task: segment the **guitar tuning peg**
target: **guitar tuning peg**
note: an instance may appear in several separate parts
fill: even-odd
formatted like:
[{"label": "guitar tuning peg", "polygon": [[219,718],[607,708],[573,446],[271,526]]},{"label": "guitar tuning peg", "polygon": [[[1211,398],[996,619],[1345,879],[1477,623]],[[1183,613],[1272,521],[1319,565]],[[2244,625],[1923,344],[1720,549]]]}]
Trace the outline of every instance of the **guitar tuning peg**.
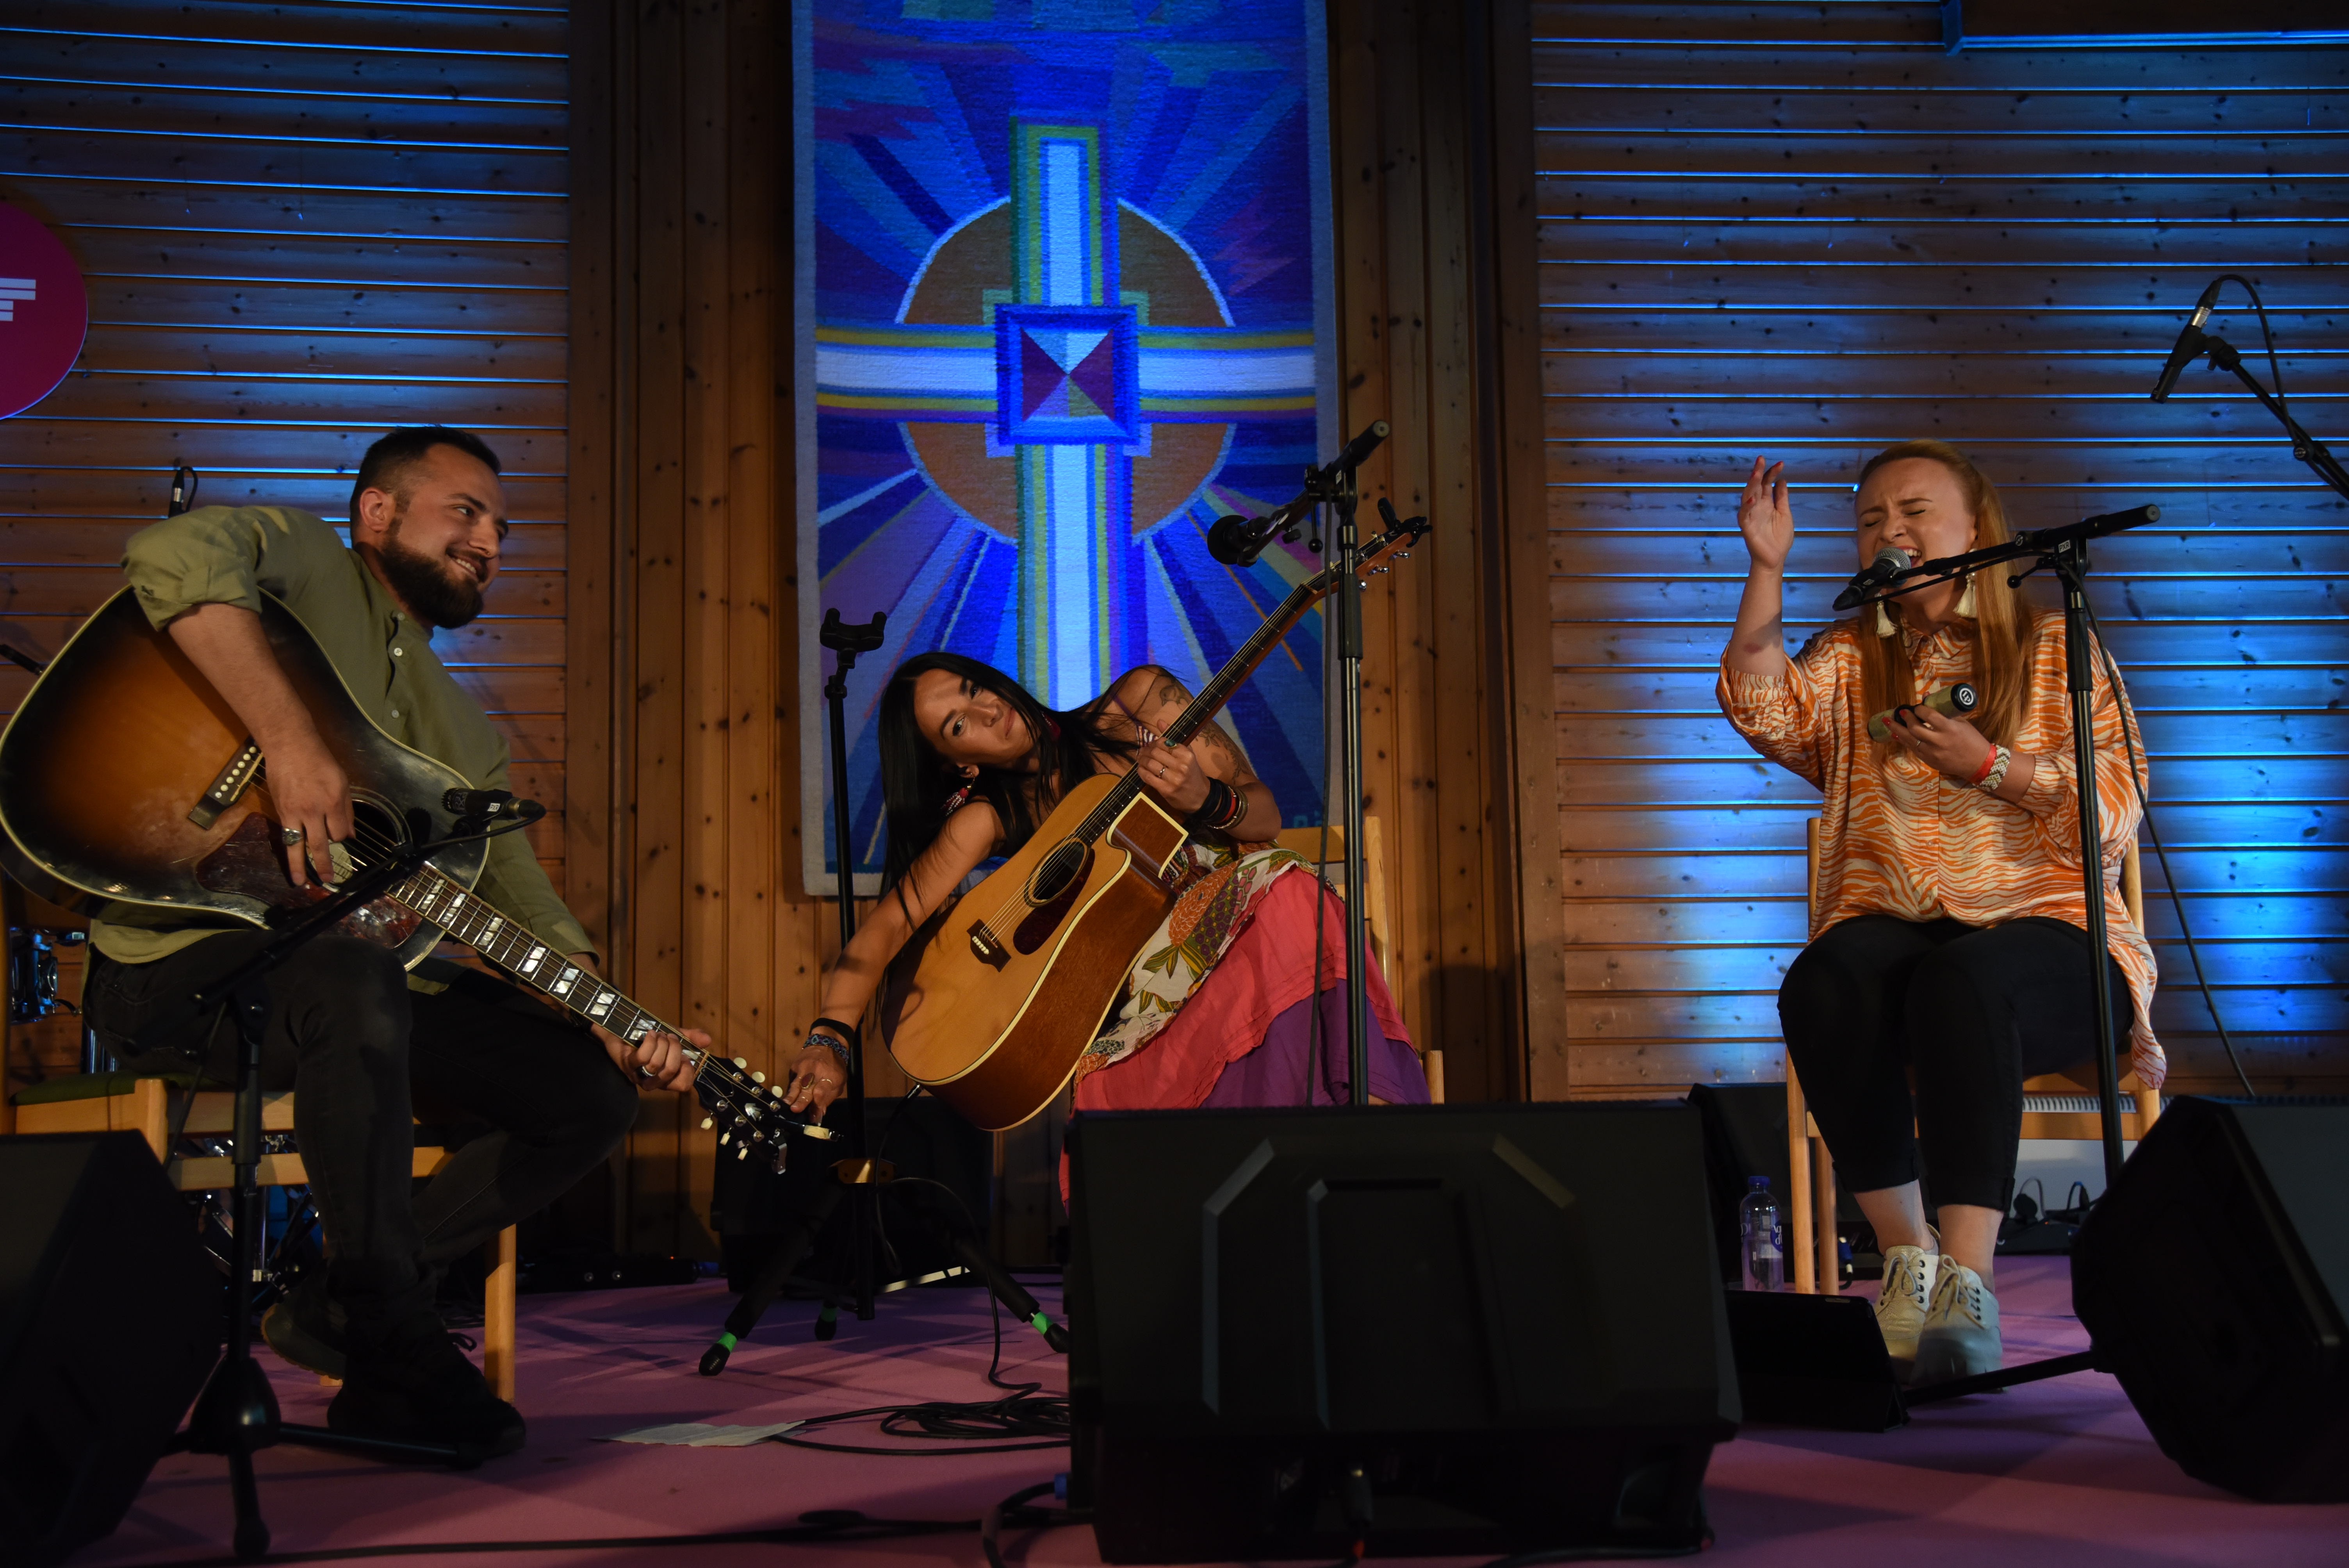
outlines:
[{"label": "guitar tuning peg", "polygon": [[766,1075],[762,1072],[753,1072],[750,1076],[754,1083],[764,1084],[767,1080]]},{"label": "guitar tuning peg", "polygon": [[1371,570],[1370,575],[1373,576],[1388,574],[1391,570],[1389,567],[1381,566]]},{"label": "guitar tuning peg", "polygon": [[1358,579],[1357,583],[1358,590],[1366,591],[1371,586],[1367,580]]},{"label": "guitar tuning peg", "polygon": [[709,1117],[704,1117],[699,1124],[701,1130],[713,1130],[715,1119]]},{"label": "guitar tuning peg", "polygon": [[774,1099],[781,1100],[786,1099],[786,1089],[781,1085],[770,1086],[769,1091]]},{"label": "guitar tuning peg", "polygon": [[732,1140],[732,1136],[730,1132],[721,1134],[718,1141],[721,1147],[730,1145]]},{"label": "guitar tuning peg", "polygon": [[750,1150],[746,1143],[739,1148],[736,1157],[739,1161],[747,1159]]},{"label": "guitar tuning peg", "polygon": [[1410,555],[1410,551],[1400,551],[1396,552],[1395,559],[1400,560],[1409,559]]},{"label": "guitar tuning peg", "polygon": [[732,1065],[738,1068],[747,1068],[747,1058],[740,1057],[731,1057]]}]

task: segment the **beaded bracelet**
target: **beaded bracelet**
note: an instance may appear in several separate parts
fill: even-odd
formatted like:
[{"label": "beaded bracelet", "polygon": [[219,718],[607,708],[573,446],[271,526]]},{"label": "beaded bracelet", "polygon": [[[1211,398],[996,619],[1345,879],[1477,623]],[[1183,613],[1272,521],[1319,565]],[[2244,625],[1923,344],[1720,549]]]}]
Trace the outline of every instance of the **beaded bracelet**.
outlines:
[{"label": "beaded bracelet", "polygon": [[1185,819],[1184,825],[1187,833],[1195,836],[1203,832],[1221,830],[1231,809],[1231,798],[1237,793],[1221,780],[1211,779],[1207,782],[1207,794],[1201,805]]},{"label": "beaded bracelet", "polygon": [[2004,746],[1997,746],[1989,769],[1974,786],[1988,793],[1994,793],[2000,788],[2008,773],[2013,758],[2013,753]]}]

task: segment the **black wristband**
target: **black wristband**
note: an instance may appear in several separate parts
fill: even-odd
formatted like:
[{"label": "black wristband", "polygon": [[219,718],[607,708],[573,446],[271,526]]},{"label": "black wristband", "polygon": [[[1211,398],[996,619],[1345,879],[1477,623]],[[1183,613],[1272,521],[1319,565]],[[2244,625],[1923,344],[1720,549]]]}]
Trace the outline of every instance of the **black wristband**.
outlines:
[{"label": "black wristband", "polygon": [[1210,779],[1207,787],[1208,792],[1202,803],[1184,822],[1187,833],[1195,836],[1203,832],[1219,830],[1231,809],[1231,799],[1235,792],[1221,780]]},{"label": "black wristband", "polygon": [[854,1026],[828,1016],[818,1016],[811,1024],[811,1032],[819,1029],[829,1028],[852,1046],[861,1045],[860,1031]]}]

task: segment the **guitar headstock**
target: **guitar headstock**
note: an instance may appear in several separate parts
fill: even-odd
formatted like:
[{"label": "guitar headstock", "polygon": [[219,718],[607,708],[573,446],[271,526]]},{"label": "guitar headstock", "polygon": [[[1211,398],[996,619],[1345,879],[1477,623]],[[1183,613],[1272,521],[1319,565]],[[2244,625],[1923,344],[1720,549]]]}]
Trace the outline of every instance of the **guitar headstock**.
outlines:
[{"label": "guitar headstock", "polygon": [[771,1161],[771,1170],[780,1173],[785,1167],[790,1140],[795,1135],[827,1141],[837,1140],[838,1133],[791,1112],[784,1104],[782,1086],[765,1083],[764,1075],[750,1071],[745,1059],[705,1056],[700,1059],[694,1086],[696,1096],[706,1113],[701,1128],[718,1132],[719,1147],[738,1160],[750,1160],[754,1150]]},{"label": "guitar headstock", "polygon": [[[1411,549],[1430,531],[1432,526],[1426,517],[1398,519],[1391,503],[1381,497],[1378,505],[1386,526],[1381,532],[1362,542],[1358,549],[1358,568],[1363,578],[1390,570],[1392,562],[1408,558]],[[1302,585],[1313,602],[1334,591],[1340,581],[1338,565],[1332,562]]]}]

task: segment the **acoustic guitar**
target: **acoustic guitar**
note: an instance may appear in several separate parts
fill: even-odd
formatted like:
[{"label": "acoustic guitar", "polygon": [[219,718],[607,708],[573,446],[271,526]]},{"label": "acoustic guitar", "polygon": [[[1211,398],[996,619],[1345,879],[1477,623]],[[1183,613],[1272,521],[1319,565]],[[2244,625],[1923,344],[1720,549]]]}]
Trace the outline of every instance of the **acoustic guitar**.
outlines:
[{"label": "acoustic guitar", "polygon": [[[1101,1029],[1144,944],[1165,918],[1181,889],[1172,868],[1186,830],[1143,791],[1134,770],[1088,779],[1069,792],[1025,846],[963,898],[930,919],[913,941],[919,956],[910,979],[885,999],[881,1018],[884,1038],[904,1072],[981,1129],[999,1131],[1024,1122],[1052,1102]],[[1332,564],[1294,588],[1163,733],[1165,742],[1184,744],[1203,727],[1307,612],[1337,586],[1339,569]],[[1361,552],[1365,573],[1404,556],[1429,526],[1415,518],[1369,540]]]},{"label": "acoustic guitar", "polygon": [[[331,894],[290,882],[263,756],[228,705],[124,589],[89,617],[40,676],[0,738],[0,861],[34,892],[86,913],[115,902],[270,929]],[[388,894],[345,917],[339,931],[394,949],[410,968],[448,934],[565,1010],[636,1045],[651,1032],[682,1034],[472,892],[487,856],[485,840],[447,846]],[[368,719],[311,634],[283,603],[264,593],[261,619],[276,658],[351,784],[357,832],[344,848],[360,868],[380,861],[399,846],[447,837],[455,822],[443,796],[472,786],[453,769],[397,740]],[[706,1121],[741,1159],[756,1148],[781,1160],[787,1130],[832,1137],[784,1111],[781,1090],[745,1064],[687,1047]]]}]

